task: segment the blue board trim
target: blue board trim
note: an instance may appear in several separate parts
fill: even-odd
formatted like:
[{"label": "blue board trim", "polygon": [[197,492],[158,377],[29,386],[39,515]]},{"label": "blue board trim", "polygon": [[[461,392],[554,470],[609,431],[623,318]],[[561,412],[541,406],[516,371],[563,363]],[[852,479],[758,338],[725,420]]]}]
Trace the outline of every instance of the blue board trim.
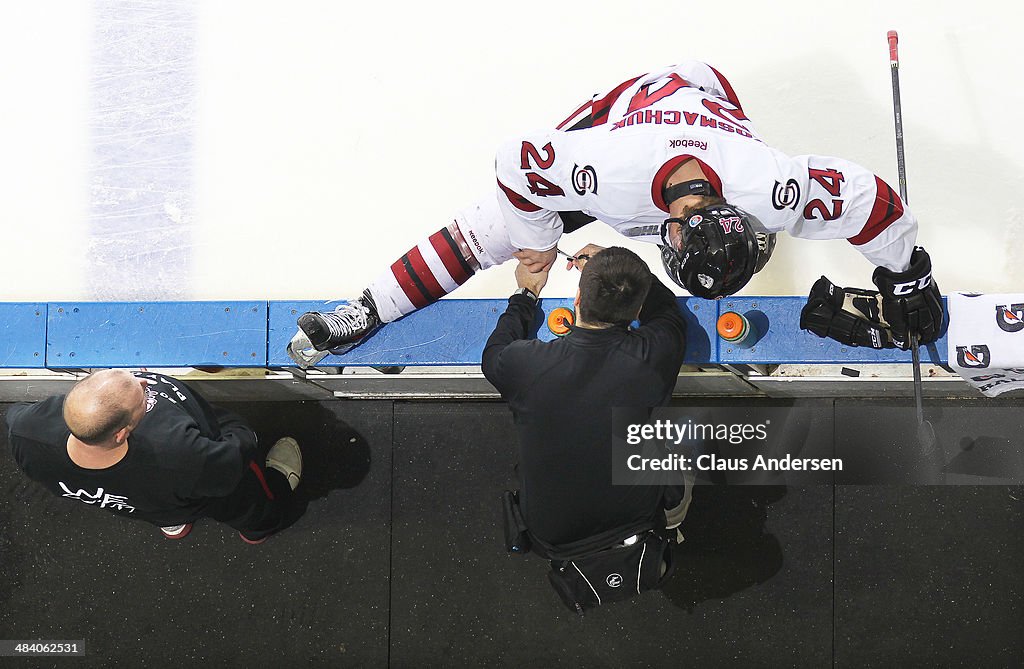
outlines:
[{"label": "blue board trim", "polygon": [[[736,347],[718,337],[718,359],[722,364],[845,363],[911,363],[911,352],[894,349],[876,349],[844,346],[834,340],[822,338],[799,328],[800,312],[806,301],[803,297],[782,297],[751,297],[729,298],[718,301],[719,313],[733,311],[741,314],[760,331],[760,337],[751,348]],[[945,364],[947,345],[944,335],[935,343],[920,349],[922,361]]]},{"label": "blue board trim", "polygon": [[[92,302],[0,303],[0,368],[58,368],[176,366],[294,367],[284,348],[296,330],[296,318],[307,310],[328,310],[340,302],[306,301],[211,301],[207,302]],[[909,363],[910,352],[846,347],[799,330],[799,313],[804,303],[803,297],[738,297],[713,302],[691,297],[677,298],[688,322],[687,364],[817,364]],[[328,356],[320,366],[478,366],[484,344],[507,303],[505,299],[447,299],[434,304],[384,327],[364,344],[342,356]],[[730,310],[746,315],[762,334],[753,347],[735,347],[718,338],[715,325],[720,314]],[[922,350],[922,359],[933,364],[946,364],[946,337]],[[545,318],[556,307],[572,308],[571,298],[545,298],[540,303]],[[542,320],[537,320],[537,337],[545,341],[555,338]]]},{"label": "blue board trim", "polygon": [[267,303],[262,301],[232,302],[62,302],[49,304],[46,365],[52,368],[165,366],[207,366],[266,367]]},{"label": "blue board trim", "polygon": [[36,369],[45,367],[45,352],[47,317],[47,303],[0,303],[0,368],[17,368]]}]

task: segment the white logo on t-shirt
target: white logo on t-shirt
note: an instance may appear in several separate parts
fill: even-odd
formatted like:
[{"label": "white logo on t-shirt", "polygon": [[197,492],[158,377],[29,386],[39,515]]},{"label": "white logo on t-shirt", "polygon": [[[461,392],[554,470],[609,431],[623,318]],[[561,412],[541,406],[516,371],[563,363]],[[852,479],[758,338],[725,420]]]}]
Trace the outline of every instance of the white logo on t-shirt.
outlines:
[{"label": "white logo on t-shirt", "polygon": [[158,393],[150,387],[147,387],[145,391],[146,395],[146,413],[148,413],[156,406]]},{"label": "white logo on t-shirt", "polygon": [[74,492],[62,482],[59,482],[60,487],[65,491],[62,497],[68,497],[92,505],[97,505],[101,508],[109,508],[117,510],[124,510],[130,512],[134,512],[135,508],[129,504],[126,496],[114,495],[104,493],[103,487],[99,488],[93,495],[84,490],[80,489]]}]

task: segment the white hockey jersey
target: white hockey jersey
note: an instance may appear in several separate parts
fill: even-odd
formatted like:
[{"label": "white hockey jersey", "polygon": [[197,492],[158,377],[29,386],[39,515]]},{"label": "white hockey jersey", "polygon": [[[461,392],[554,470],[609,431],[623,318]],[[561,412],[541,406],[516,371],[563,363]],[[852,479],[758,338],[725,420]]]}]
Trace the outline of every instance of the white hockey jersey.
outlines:
[{"label": "white hockey jersey", "polygon": [[917,222],[894,189],[865,168],[840,158],[811,155],[790,157],[766,145],[758,136],[728,81],[709,65],[691,61],[623,82],[608,94],[588,101],[554,130],[540,130],[503,143],[496,158],[499,204],[514,247],[541,250],[553,248],[562,232],[562,221],[556,212],[581,211],[604,222],[626,236],[659,244],[660,225],[669,212],[661,193],[668,176],[686,160],[697,160],[710,183],[729,203],[750,213],[768,233],[784,231],[796,237],[815,239],[847,239],[873,263],[899,272],[907,269],[917,233]]}]

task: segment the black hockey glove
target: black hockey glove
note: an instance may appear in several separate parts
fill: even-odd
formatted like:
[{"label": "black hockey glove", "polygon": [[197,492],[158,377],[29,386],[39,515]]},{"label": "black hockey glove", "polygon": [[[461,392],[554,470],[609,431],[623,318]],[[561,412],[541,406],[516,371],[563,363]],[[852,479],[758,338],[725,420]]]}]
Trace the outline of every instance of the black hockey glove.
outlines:
[{"label": "black hockey glove", "polygon": [[943,302],[938,286],[932,278],[932,269],[929,255],[922,247],[915,247],[912,254],[910,266],[905,272],[894,272],[882,267],[876,267],[872,279],[882,296],[882,317],[889,324],[894,344],[904,350],[909,349],[909,335],[917,335],[919,344],[932,343],[941,335],[943,316]]},{"label": "black hockey glove", "polygon": [[838,288],[823,275],[812,287],[806,304],[801,311],[800,327],[824,338],[830,338],[850,347],[894,348],[890,333],[880,318],[880,296],[879,292],[850,288]]}]

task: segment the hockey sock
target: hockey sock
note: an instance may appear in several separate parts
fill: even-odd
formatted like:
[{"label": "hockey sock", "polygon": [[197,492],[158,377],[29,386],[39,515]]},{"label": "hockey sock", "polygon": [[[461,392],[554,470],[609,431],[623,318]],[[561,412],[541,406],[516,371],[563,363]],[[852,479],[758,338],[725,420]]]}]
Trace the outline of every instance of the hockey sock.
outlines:
[{"label": "hockey sock", "polygon": [[382,322],[389,322],[431,304],[466,282],[480,267],[480,262],[472,253],[457,225],[453,222],[430,236],[405,253],[371,284],[368,290],[371,294]]}]

